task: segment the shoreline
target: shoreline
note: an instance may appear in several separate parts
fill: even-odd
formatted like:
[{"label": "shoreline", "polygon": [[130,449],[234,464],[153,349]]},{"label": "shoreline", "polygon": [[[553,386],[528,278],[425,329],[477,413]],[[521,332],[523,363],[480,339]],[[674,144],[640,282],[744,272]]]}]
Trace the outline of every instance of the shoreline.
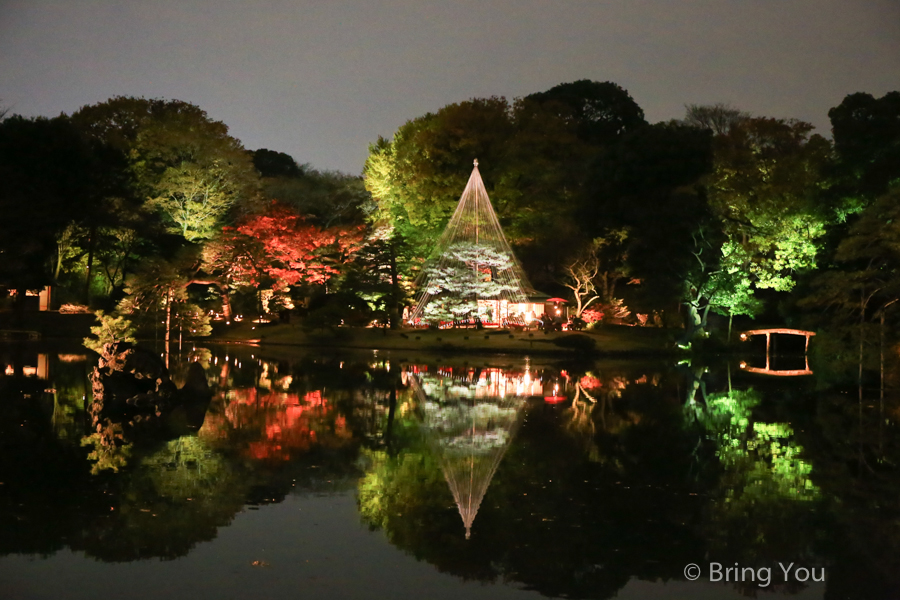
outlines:
[{"label": "shoreline", "polygon": [[[412,329],[337,328],[332,330],[308,330],[293,324],[263,324],[240,323],[216,327],[212,336],[191,341],[201,343],[244,344],[254,346],[277,346],[364,350],[417,351],[440,354],[493,354],[573,357],[581,355],[596,358],[661,358],[682,356],[686,353],[675,347],[673,340],[677,332],[673,330],[619,326],[606,326],[597,330],[582,332],[515,332],[507,330],[469,329],[424,330]],[[570,347],[573,338],[583,343]]]}]

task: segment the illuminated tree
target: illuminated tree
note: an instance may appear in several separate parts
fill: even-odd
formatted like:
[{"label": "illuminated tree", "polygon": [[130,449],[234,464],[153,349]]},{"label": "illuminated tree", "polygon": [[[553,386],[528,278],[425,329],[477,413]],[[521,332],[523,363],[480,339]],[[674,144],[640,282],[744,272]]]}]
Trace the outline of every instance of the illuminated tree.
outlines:
[{"label": "illuminated tree", "polygon": [[84,338],[83,345],[99,354],[102,350],[104,345],[109,343],[126,342],[134,343],[136,340],[134,336],[135,332],[131,325],[131,322],[123,316],[108,315],[102,311],[97,311],[95,314],[99,323],[95,326],[91,327],[91,332],[97,339],[88,338]]},{"label": "illuminated tree", "polygon": [[623,228],[608,231],[604,237],[594,239],[574,261],[564,267],[564,278],[562,283],[571,290],[576,302],[574,317],[581,318],[584,310],[597,300],[608,309],[617,301],[615,294],[616,284],[626,275],[625,252],[628,230]]},{"label": "illuminated tree", "polygon": [[372,216],[376,222],[390,223],[409,241],[427,252],[446,224],[458,202],[460,191],[466,187],[473,159],[478,157],[490,174],[500,170],[501,158],[513,132],[509,105],[505,99],[494,97],[453,104],[408,122],[399,128],[391,141],[381,140],[371,147],[365,171],[366,187],[376,201],[377,208]]},{"label": "illuminated tree", "polygon": [[750,117],[734,125],[727,134],[716,138],[714,170],[707,181],[710,205],[727,238],[722,259],[724,268],[736,267],[749,276],[755,288],[789,292],[795,284],[795,274],[815,268],[819,238],[825,233],[825,216],[817,210],[816,202],[822,185],[821,172],[830,155],[831,145],[819,135],[808,136],[813,126],[802,122]]},{"label": "illuminated tree", "polygon": [[237,228],[238,233],[260,242],[266,259],[261,269],[274,280],[276,288],[283,290],[290,286],[301,284],[320,285],[341,272],[341,267],[346,264],[363,243],[363,238],[359,227],[335,227],[324,229],[309,223],[301,216],[289,208],[274,202],[266,213],[248,217]]},{"label": "illuminated tree", "polygon": [[167,351],[174,331],[180,336],[186,331],[189,336],[202,337],[210,334],[209,315],[190,300],[187,287],[193,283],[211,283],[197,278],[200,262],[195,249],[188,247],[170,257],[153,257],[144,261],[127,280],[125,288],[126,295],[119,303],[117,310],[120,314],[129,316],[140,327],[156,331],[162,322]]},{"label": "illuminated tree", "polygon": [[147,206],[163,215],[170,231],[181,235],[188,240],[208,239],[219,229],[230,210],[238,204],[244,211],[255,202],[258,179],[249,154],[244,150],[239,141],[229,135],[226,124],[213,120],[197,106],[179,101],[150,100],[126,97],[116,97],[105,102],[82,108],[72,116],[73,121],[88,134],[104,141],[125,152],[129,158],[131,171],[136,179],[136,194],[146,200]]},{"label": "illuminated tree", "polygon": [[345,270],[339,284],[341,290],[353,293],[365,300],[371,309],[386,318],[392,328],[397,328],[401,326],[403,306],[410,302],[414,296],[414,280],[409,274],[413,271],[412,264],[419,259],[412,255],[412,249],[397,232],[385,225],[371,231],[361,247]]},{"label": "illuminated tree", "polygon": [[424,308],[424,315],[427,320],[446,320],[450,321],[479,316],[478,299],[499,299],[502,294],[518,292],[519,286],[504,279],[501,275],[515,266],[513,257],[490,247],[469,242],[458,242],[447,249],[443,254],[444,260],[425,269],[428,284],[425,292],[432,297]]},{"label": "illuminated tree", "polygon": [[234,227],[224,227],[220,233],[204,243],[201,253],[202,269],[218,289],[222,302],[223,315],[227,321],[232,318],[231,294],[238,289],[245,287],[257,288],[265,275],[264,267],[266,260],[265,250],[260,240],[239,232]]},{"label": "illuminated tree", "polygon": [[450,105],[403,124],[390,140],[381,139],[371,146],[365,169],[365,184],[376,206],[370,217],[378,224],[389,224],[423,256],[427,256],[452,213],[473,159],[478,159],[500,222],[535,285],[557,285],[562,263],[577,251],[581,244],[599,235],[581,214],[588,200],[585,184],[592,172],[591,165],[600,150],[645,125],[642,111],[624,89],[612,83],[576,81],[511,102],[503,98],[482,98]]}]

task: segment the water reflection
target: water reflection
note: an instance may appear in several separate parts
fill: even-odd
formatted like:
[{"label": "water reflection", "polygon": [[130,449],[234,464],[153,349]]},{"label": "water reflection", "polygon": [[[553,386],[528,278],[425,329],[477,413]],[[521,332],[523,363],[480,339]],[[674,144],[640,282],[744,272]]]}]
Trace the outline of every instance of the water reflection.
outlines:
[{"label": "water reflection", "polygon": [[413,366],[407,379],[415,393],[419,404],[421,421],[432,450],[436,454],[463,521],[467,540],[471,535],[471,527],[489,485],[517,429],[526,398],[540,390],[540,382],[533,380],[527,368],[522,371],[488,368],[439,369],[435,374]]},{"label": "water reflection", "polygon": [[[134,427],[129,419],[118,420],[121,454],[90,459],[83,440],[98,433],[91,413],[88,374],[94,363],[73,349],[9,348],[1,353],[0,398],[0,554],[51,555],[67,547],[106,562],[185,557],[200,543],[213,540],[244,511],[283,501],[290,494],[354,494],[362,521],[404,552],[464,581],[503,582],[554,597],[611,598],[635,582],[684,581],[684,565],[711,561],[757,568],[785,561],[827,570],[829,595],[852,598],[891,598],[900,590],[900,475],[900,438],[894,428],[900,405],[862,401],[838,388],[817,391],[814,378],[764,378],[726,365],[558,364],[509,359],[405,359],[379,355],[362,357],[286,354],[280,359],[262,357],[250,348],[193,348],[172,365],[171,378],[180,389],[200,372],[212,394],[197,416],[189,404],[164,410],[153,427]],[[794,595],[812,585],[775,578],[766,589]],[[750,594],[760,591],[756,581],[722,584],[724,589]]]}]

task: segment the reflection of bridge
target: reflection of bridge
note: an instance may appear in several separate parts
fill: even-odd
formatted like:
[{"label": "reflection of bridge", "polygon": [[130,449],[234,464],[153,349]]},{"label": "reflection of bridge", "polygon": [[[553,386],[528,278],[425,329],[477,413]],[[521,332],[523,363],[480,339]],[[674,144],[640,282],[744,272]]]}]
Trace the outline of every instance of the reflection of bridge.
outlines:
[{"label": "reflection of bridge", "polygon": [[[744,362],[740,363],[740,368],[746,372],[778,376],[798,376],[811,375],[814,373],[810,370],[806,353],[808,349],[810,337],[815,336],[815,332],[803,330],[787,328],[771,328],[765,329],[749,330],[741,333],[740,338],[743,342],[755,335],[766,335],[766,365],[764,369],[750,367]],[[770,350],[771,336],[775,334],[782,334],[804,336],[805,340],[804,356],[805,360],[805,369],[783,370],[772,370],[770,367]]]},{"label": "reflection of bridge", "polygon": [[813,371],[809,369],[808,360],[806,360],[805,369],[789,370],[772,370],[769,366],[769,357],[767,353],[766,368],[762,369],[747,366],[745,362],[740,362],[740,368],[745,372],[777,376],[797,376],[812,375]]}]

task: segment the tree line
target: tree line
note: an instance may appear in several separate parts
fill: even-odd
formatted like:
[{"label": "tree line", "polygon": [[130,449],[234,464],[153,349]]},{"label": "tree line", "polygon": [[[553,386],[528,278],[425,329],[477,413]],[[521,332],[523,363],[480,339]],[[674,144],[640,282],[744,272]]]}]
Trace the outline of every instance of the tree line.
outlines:
[{"label": "tree line", "polygon": [[167,332],[175,325],[193,335],[208,333],[211,313],[229,320],[240,314],[278,313],[336,278],[352,278],[351,257],[359,255],[364,241],[364,211],[369,199],[361,178],[300,165],[286,154],[264,149],[250,151],[200,108],[187,102],[118,97],[55,118],[8,116],[0,122],[0,172],[5,183],[0,195],[0,291],[10,306],[24,303],[26,292],[53,285],[58,305],[66,309],[111,308],[148,328],[165,321]]},{"label": "tree line", "polygon": [[390,224],[395,235],[427,256],[429,245],[451,214],[475,156],[503,226],[535,287],[553,294],[568,293],[577,317],[584,320],[684,325],[684,344],[707,336],[712,312],[729,335],[732,317],[757,316],[779,322],[800,320],[805,312],[827,308],[833,317],[869,320],[895,300],[893,271],[900,263],[890,247],[900,180],[900,91],[877,98],[865,93],[852,93],[830,111],[832,139],[813,133],[813,126],[803,121],[752,115],[725,104],[689,105],[682,119],[650,124],[628,92],[614,83],[582,80],[511,101],[496,97],[455,103],[407,122],[391,137],[372,144],[364,176],[375,203],[373,221]]},{"label": "tree line", "polygon": [[196,334],[207,331],[210,312],[228,319],[240,314],[287,316],[301,311],[315,323],[399,323],[399,314],[415,295],[414,281],[453,210],[476,157],[503,228],[536,290],[570,296],[576,317],[588,323],[615,322],[685,326],[684,344],[706,336],[714,313],[730,326],[732,317],[758,316],[785,321],[827,307],[831,321],[844,323],[847,335],[875,339],[872,327],[891,320],[897,297],[896,214],[900,194],[900,91],[879,97],[854,92],[831,110],[832,139],[817,134],[803,121],[751,115],[727,105],[690,105],[682,119],[651,124],[628,92],[614,83],[581,80],[510,101],[497,96],[455,103],[414,119],[372,144],[361,177],[316,170],[274,150],[249,151],[199,107],[181,101],[118,97],[54,118],[7,116],[0,122],[0,285],[21,303],[27,291],[54,284],[59,304],[119,310],[141,324],[176,323]]}]

